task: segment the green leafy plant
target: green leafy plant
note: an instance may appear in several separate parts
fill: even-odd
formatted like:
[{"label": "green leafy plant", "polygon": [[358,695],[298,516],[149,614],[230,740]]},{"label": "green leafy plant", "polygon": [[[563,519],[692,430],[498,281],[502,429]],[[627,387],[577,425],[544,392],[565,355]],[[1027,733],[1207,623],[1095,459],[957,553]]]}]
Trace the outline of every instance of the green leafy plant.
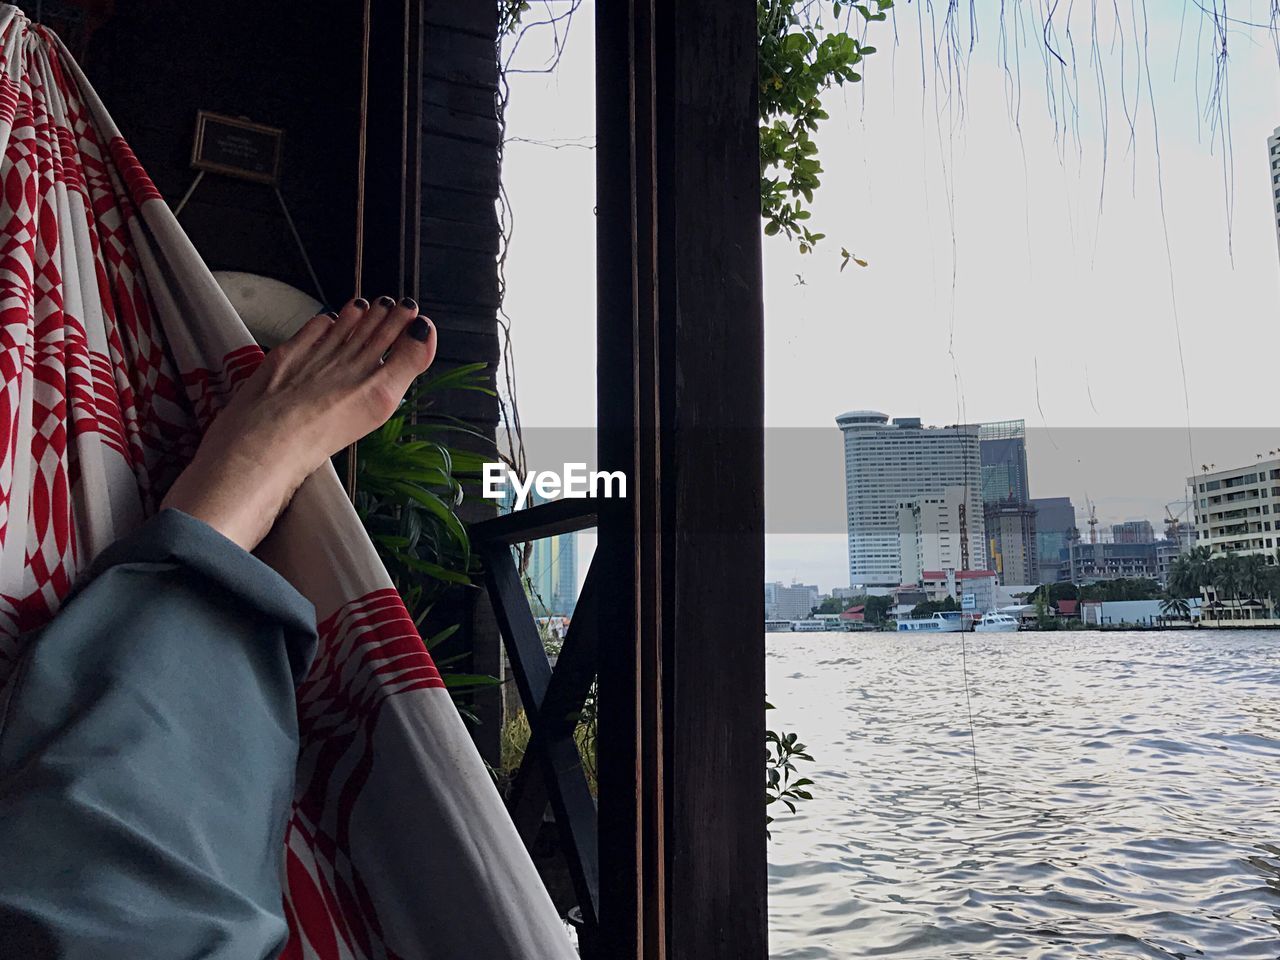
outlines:
[{"label": "green leafy plant", "polygon": [[1060,625],[1058,619],[1054,614],[1047,593],[1037,589],[1031,596],[1032,603],[1035,609],[1036,617],[1036,629],[1042,631],[1057,630]]},{"label": "green leafy plant", "polygon": [[530,9],[530,3],[526,0],[499,0],[499,27],[500,35],[513,34],[520,24],[523,17]]},{"label": "green leafy plant", "polygon": [[[797,803],[813,799],[808,788],[813,785],[813,780],[803,777],[793,778],[797,772],[795,764],[800,761],[812,762],[813,758],[808,754],[806,745],[799,741],[796,734],[767,730],[765,751],[766,782],[765,787],[767,814],[765,823],[770,824],[776,820],[772,813],[775,804],[782,804],[794,815]],[[766,710],[774,708],[771,704],[765,703]]]},{"label": "green leafy plant", "polygon": [[[823,168],[818,158],[818,147],[812,136],[828,115],[821,105],[822,95],[833,87],[862,80],[857,66],[875,50],[849,31],[855,12],[862,22],[885,20],[893,0],[871,0],[867,3],[832,2],[828,5],[817,0],[758,0],[761,209],[767,236],[782,235],[796,242],[801,253],[808,254],[826,235],[808,227],[814,193],[820,185]],[[865,267],[867,262],[842,249],[841,271],[851,262]],[[843,16],[843,29],[828,29],[826,23],[839,24]]]},{"label": "green leafy plant", "polygon": [[[462,502],[464,483],[477,479],[487,457],[451,444],[458,436],[469,436],[491,443],[481,432],[459,419],[432,410],[440,393],[457,390],[492,394],[484,363],[474,363],[419,380],[407,396],[400,412],[358,444],[356,509],[407,608],[419,629],[438,598],[449,588],[472,585],[473,561],[467,529],[456,513]],[[501,682],[497,678],[458,671],[469,655],[463,653],[436,660],[446,686],[466,719],[476,721],[466,704],[467,695]],[[423,640],[429,650],[435,650],[459,629],[454,624]]]},{"label": "green leafy plant", "polygon": [[[593,683],[582,709],[573,717],[574,723],[573,737],[578,750],[580,761],[589,791],[595,797],[598,788],[596,694],[596,687]],[[515,776],[522,762],[531,737],[531,730],[526,713],[522,709],[505,721],[500,744],[500,756],[499,784],[503,789]]]}]

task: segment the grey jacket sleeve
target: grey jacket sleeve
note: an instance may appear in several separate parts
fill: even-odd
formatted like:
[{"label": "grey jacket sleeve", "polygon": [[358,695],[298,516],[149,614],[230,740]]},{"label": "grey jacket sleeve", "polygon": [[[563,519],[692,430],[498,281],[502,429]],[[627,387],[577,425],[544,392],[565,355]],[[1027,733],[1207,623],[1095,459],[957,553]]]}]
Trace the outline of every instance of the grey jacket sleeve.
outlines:
[{"label": "grey jacket sleeve", "polygon": [[285,944],[281,875],[284,830],[290,807],[298,745],[294,684],[306,673],[316,646],[313,606],[274,571],[200,521],[167,509],[100,555],[58,615],[30,643],[0,700],[0,958],[253,960],[276,956]]}]

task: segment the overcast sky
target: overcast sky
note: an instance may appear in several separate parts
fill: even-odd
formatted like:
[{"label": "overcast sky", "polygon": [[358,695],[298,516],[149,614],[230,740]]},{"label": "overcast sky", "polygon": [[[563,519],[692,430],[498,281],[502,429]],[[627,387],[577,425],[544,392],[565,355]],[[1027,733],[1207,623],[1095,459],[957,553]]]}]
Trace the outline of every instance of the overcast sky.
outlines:
[{"label": "overcast sky", "polygon": [[[1039,28],[1025,30],[1016,123],[995,20],[979,22],[980,41],[949,101],[919,53],[918,4],[899,4],[896,25],[873,25],[863,83],[827,95],[829,120],[817,136],[825,172],[811,223],[829,237],[814,256],[802,257],[782,238],[765,240],[766,422],[770,427],[829,427],[834,451],[841,441],[832,420],[845,409],[868,408],[936,423],[1024,418],[1031,430],[1030,469],[1033,496],[1071,496],[1081,511],[1087,494],[1105,523],[1139,514],[1157,521],[1201,451],[1184,452],[1186,427],[1275,426],[1280,271],[1265,139],[1280,122],[1277,52],[1263,32],[1240,29],[1229,34],[1230,165],[1207,126],[1212,40],[1194,3],[1151,2],[1146,63],[1132,42],[1142,17],[1140,0],[1120,0],[1124,40],[1100,12],[1098,62],[1106,74],[1108,145],[1106,152],[1084,3],[1071,26],[1079,72],[1078,111],[1058,100],[1056,125],[1047,98]],[[526,427],[590,426],[594,421],[594,174],[593,119],[591,3],[580,10],[555,73],[513,75],[505,172],[516,227],[506,268],[522,420]],[[769,535],[767,579],[814,581],[825,590],[848,581],[841,503],[835,499],[831,534]],[[1134,430],[1125,456],[1088,456],[1090,430]],[[1183,452],[1155,477],[1142,469],[1144,445],[1180,437]],[[516,64],[536,68],[547,55],[546,43],[531,35]],[[871,262],[869,268],[837,270],[841,245]],[[1265,18],[1265,2],[1232,4],[1235,18]],[[1187,374],[1185,393],[1179,357],[1179,327]],[[770,484],[790,482],[771,465]]]}]

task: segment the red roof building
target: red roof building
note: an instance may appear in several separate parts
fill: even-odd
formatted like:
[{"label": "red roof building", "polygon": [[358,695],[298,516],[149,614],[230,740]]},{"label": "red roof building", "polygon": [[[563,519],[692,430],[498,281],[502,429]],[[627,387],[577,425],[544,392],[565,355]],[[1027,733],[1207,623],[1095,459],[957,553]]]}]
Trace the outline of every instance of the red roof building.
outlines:
[{"label": "red roof building", "polygon": [[839,614],[839,619],[848,622],[863,622],[865,618],[865,605],[853,605]]}]

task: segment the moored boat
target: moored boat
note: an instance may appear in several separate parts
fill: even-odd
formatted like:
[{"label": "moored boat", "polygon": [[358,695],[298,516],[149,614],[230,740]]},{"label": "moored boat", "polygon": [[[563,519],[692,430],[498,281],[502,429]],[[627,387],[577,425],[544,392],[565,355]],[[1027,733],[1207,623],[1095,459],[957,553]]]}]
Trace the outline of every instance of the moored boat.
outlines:
[{"label": "moored boat", "polygon": [[790,628],[792,632],[820,632],[830,629],[826,622],[822,620],[802,620],[798,621],[792,621]]},{"label": "moored boat", "polygon": [[962,628],[962,620],[959,612],[938,612],[927,618],[910,618],[897,620],[897,632],[917,632],[934,633],[959,632]]},{"label": "moored boat", "polygon": [[1007,614],[994,611],[983,614],[983,617],[974,624],[974,632],[991,632],[995,633],[1014,632],[1019,631],[1019,623],[1017,619]]}]

